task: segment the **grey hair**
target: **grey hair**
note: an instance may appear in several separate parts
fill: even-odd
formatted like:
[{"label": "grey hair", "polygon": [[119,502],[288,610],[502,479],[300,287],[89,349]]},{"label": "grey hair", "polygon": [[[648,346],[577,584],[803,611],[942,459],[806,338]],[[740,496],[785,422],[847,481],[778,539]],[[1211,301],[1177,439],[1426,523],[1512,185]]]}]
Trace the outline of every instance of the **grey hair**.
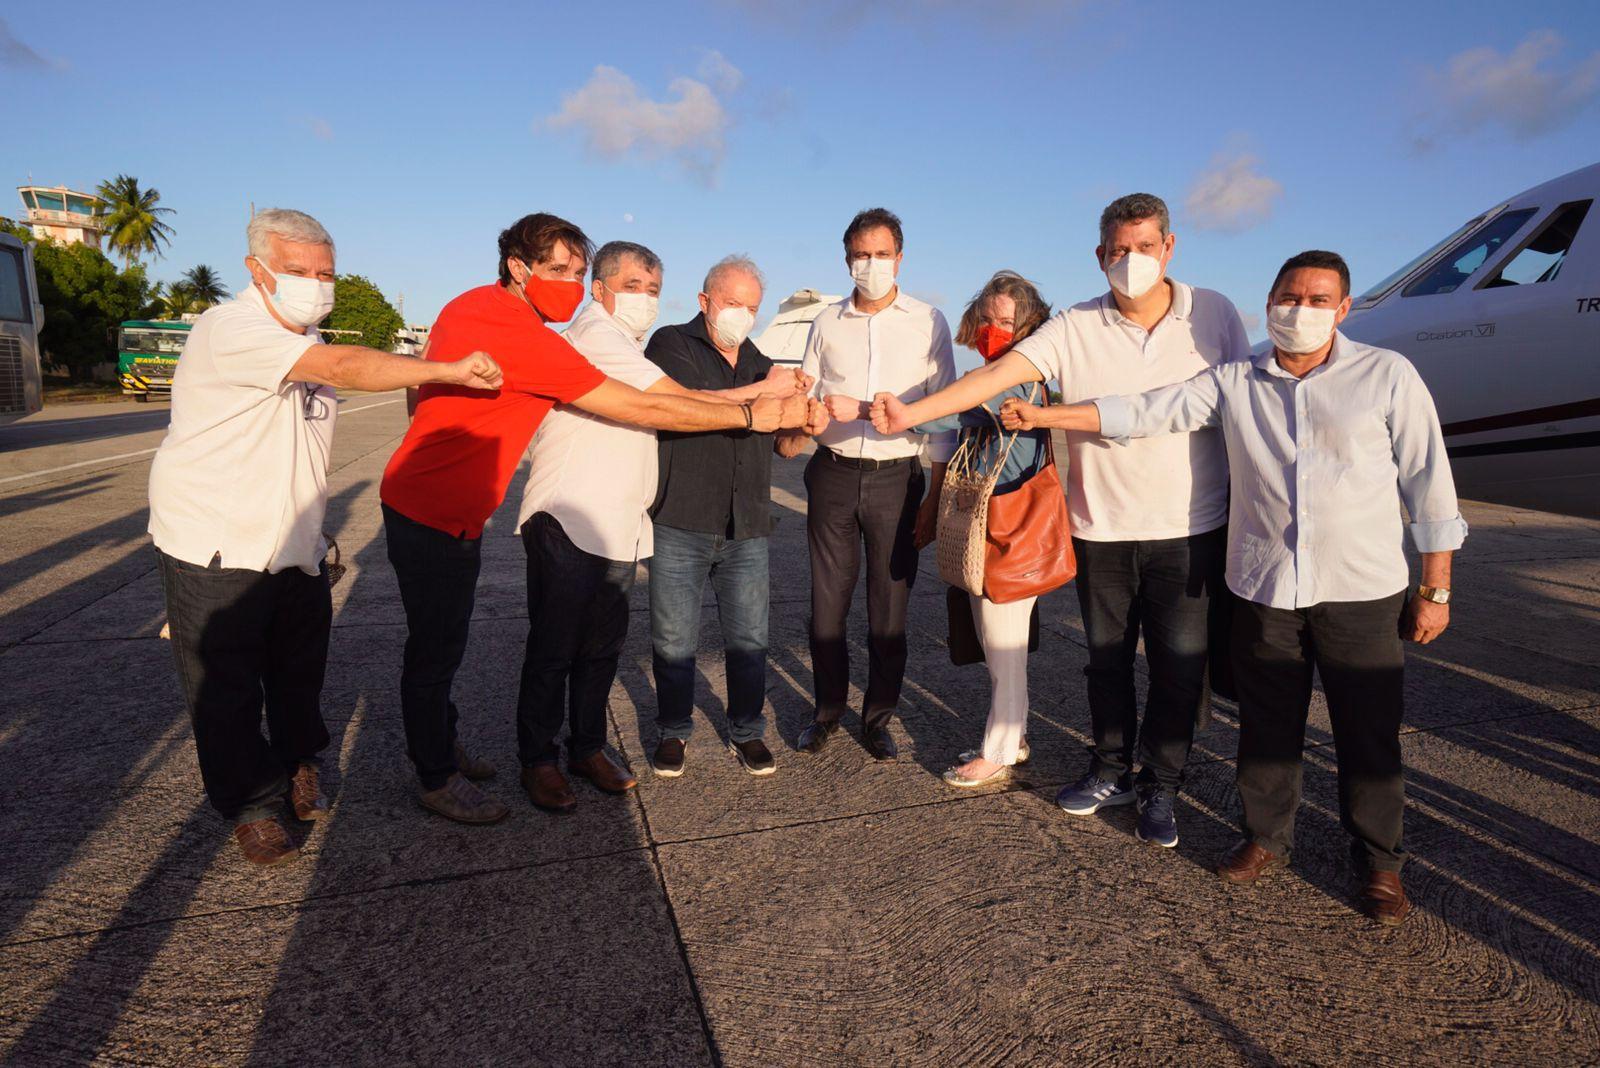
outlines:
[{"label": "grey hair", "polygon": [[637,261],[647,272],[654,272],[662,269],[662,261],[653,251],[639,244],[625,241],[612,241],[605,244],[598,250],[593,261],[593,277],[604,280],[614,277],[622,269],[622,262],[625,257],[630,257]]},{"label": "grey hair", "polygon": [[1170,231],[1170,215],[1166,204],[1160,197],[1146,193],[1136,193],[1117,198],[1108,205],[1101,214],[1099,228],[1101,246],[1108,244],[1111,229],[1120,224],[1131,223],[1153,218],[1158,221],[1163,239]]},{"label": "grey hair", "polygon": [[261,258],[270,253],[270,238],[273,234],[289,242],[309,244],[326,244],[333,252],[334,241],[324,227],[310,215],[292,209],[271,208],[255,213],[247,227],[248,250],[250,255]]},{"label": "grey hair", "polygon": [[712,266],[705,277],[702,292],[709,294],[724,275],[733,272],[743,272],[754,280],[764,295],[766,283],[764,276],[753,260],[745,254],[733,254],[725,257]]}]

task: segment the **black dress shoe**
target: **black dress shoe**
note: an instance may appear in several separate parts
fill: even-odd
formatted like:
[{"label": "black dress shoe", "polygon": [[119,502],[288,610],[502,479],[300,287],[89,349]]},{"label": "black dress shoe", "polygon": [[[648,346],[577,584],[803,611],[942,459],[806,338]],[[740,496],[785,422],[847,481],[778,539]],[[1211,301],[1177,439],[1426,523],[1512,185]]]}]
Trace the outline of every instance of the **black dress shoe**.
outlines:
[{"label": "black dress shoe", "polygon": [[838,720],[827,721],[815,720],[801,732],[797,742],[797,749],[804,752],[815,754],[822,750],[831,736],[838,728]]},{"label": "black dress shoe", "polygon": [[874,759],[880,761],[893,761],[897,759],[898,752],[896,744],[887,727],[877,727],[864,730],[862,741],[865,748]]}]

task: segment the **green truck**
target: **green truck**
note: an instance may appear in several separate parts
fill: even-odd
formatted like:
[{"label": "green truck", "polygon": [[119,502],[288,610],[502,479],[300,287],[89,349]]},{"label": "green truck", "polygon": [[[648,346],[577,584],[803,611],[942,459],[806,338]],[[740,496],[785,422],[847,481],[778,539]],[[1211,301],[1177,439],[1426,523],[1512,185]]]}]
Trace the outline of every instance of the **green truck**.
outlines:
[{"label": "green truck", "polygon": [[156,321],[132,320],[121,323],[118,339],[118,377],[124,394],[135,396],[138,401],[149,401],[152,395],[170,395],[172,380],[179,357],[188,338],[192,324],[178,321]]}]

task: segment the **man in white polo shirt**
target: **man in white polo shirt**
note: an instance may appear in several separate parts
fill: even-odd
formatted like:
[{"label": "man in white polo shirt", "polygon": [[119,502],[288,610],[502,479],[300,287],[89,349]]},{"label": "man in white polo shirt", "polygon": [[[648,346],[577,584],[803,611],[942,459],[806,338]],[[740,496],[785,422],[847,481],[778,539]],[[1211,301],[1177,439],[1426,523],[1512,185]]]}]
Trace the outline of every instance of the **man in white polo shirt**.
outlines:
[{"label": "man in white polo shirt", "polygon": [[[518,705],[518,746],[524,782],[534,805],[551,812],[566,812],[576,806],[576,797],[558,766],[558,735],[569,718],[568,765],[604,791],[620,794],[636,785],[635,777],[605,753],[605,708],[629,622],[628,600],[638,561],[652,557],[655,542],[648,512],[657,495],[658,445],[654,429],[619,423],[562,404],[551,411],[534,434],[527,452],[530,469],[518,518],[527,556],[529,627]],[[722,392],[694,391],[682,387],[646,356],[641,342],[656,320],[663,274],[662,261],[646,246],[621,241],[604,244],[595,255],[590,302],[563,335],[577,352],[608,377],[644,392],[666,393],[737,405],[767,393],[786,396],[792,424],[807,404],[791,370],[770,381]]]},{"label": "man in white polo shirt", "polygon": [[[945,466],[955,449],[955,432],[927,436],[908,432],[909,424],[892,433],[879,433],[868,419],[871,397],[886,390],[906,402],[938,391],[955,380],[951,333],[942,312],[907,294],[896,284],[904,250],[900,219],[884,208],[858,212],[844,233],[845,259],[855,285],[850,297],[822,311],[811,326],[802,371],[816,380],[815,393],[826,400],[832,421],[817,437],[820,446],[805,470],[812,590],[810,640],[815,682],[815,721],[798,738],[801,751],[819,752],[844,714],[849,678],[846,619],[858,577],[863,546],[866,554],[869,664],[863,711],[863,744],[876,760],[894,760],[898,750],[887,726],[897,709],[907,657],[906,610],[921,548],[932,541]],[[926,495],[920,457],[926,443],[932,464],[932,484]]]},{"label": "man in white polo shirt", "polygon": [[[150,481],[150,532],[156,546],[176,664],[192,722],[202,779],[213,807],[236,822],[234,837],[248,861],[270,865],[292,858],[297,850],[277,816],[286,802],[299,820],[318,819],[327,808],[318,784],[316,756],[329,742],[319,705],[332,620],[322,527],[337,401],[333,387],[380,391],[438,382],[483,389],[498,388],[500,368],[481,352],[450,364],[418,361],[357,346],[323,344],[315,328],[333,307],[334,245],[320,223],[297,210],[272,209],[258,213],[248,226],[250,288],[201,315],[190,334],[174,378],[169,429],[154,458]],[[268,737],[260,732],[264,704]]]},{"label": "man in white polo shirt", "polygon": [[[1210,597],[1222,594],[1228,508],[1227,453],[1219,431],[1209,428],[1116,446],[1085,433],[1068,433],[1068,497],[1079,569],[1076,582],[1089,649],[1088,692],[1093,740],[1087,774],[1058,794],[1058,804],[1071,814],[1090,814],[1105,805],[1139,803],[1138,837],[1170,848],[1178,843],[1174,807],[1205,686]],[[896,428],[967,409],[1020,382],[1056,379],[1067,402],[1168,386],[1249,351],[1238,311],[1224,296],[1165,277],[1176,246],[1165,203],[1148,193],[1113,200],[1102,213],[1096,257],[1111,286],[1106,294],[1064,310],[1000,359],[970,374],[943,393],[899,410],[893,401],[878,405],[875,417]],[[1151,676],[1141,731],[1136,701],[1134,658],[1142,631]],[[1048,416],[1028,406],[1034,425],[1050,425]],[[1135,739],[1141,766],[1134,776]]]}]

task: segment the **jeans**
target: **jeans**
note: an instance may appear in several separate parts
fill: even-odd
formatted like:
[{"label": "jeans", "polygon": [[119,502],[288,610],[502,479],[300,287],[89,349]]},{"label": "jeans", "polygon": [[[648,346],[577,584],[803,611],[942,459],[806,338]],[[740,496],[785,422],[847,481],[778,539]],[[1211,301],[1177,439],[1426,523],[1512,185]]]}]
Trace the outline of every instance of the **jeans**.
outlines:
[{"label": "jeans", "polygon": [[518,701],[517,732],[520,763],[525,767],[557,763],[560,748],[556,738],[569,715],[568,761],[581,761],[605,747],[607,702],[629,623],[629,596],[637,570],[634,561],[614,561],[585,552],[574,544],[554,516],[539,511],[520,530],[527,555],[527,588],[529,627]]},{"label": "jeans", "polygon": [[719,621],[724,642],[730,740],[737,744],[762,738],[765,728],[766,659],[770,611],[768,539],[761,537],[733,540],[717,535],[661,526],[654,529],[654,554],[648,565],[654,676],[658,702],[657,723],[661,738],[687,740],[691,736],[696,653],[699,645],[701,604],[708,577],[715,592]]},{"label": "jeans", "polygon": [[[330,741],[319,706],[327,659],[332,611],[326,574],[308,575],[296,568],[275,573],[189,564],[158,552],[159,570],[165,596],[172,649],[194,732],[198,762],[207,796],[218,813],[243,824],[279,813],[289,778],[300,763],[312,763]],[[264,708],[268,736],[260,732]]]},{"label": "jeans", "polygon": [[[1192,742],[1197,711],[1206,698],[1209,598],[1222,594],[1226,547],[1226,528],[1186,537],[1153,541],[1098,542],[1073,539],[1079,565],[1076,583],[1089,649],[1089,663],[1085,669],[1092,729],[1091,772],[1108,779],[1122,779],[1132,771],[1136,738],[1142,763],[1137,782],[1177,790]],[[1142,629],[1150,675],[1143,727],[1139,731],[1134,672],[1135,653]]]},{"label": "jeans", "polygon": [[1406,594],[1363,602],[1326,602],[1302,609],[1276,609],[1240,599],[1234,607],[1232,653],[1241,709],[1237,779],[1246,836],[1275,855],[1289,856],[1301,791],[1304,736],[1315,668],[1323,682],[1335,743],[1341,823],[1352,838],[1354,849],[1374,871],[1399,871],[1406,857],[1402,844],[1404,789],[1399,733],[1403,711],[1403,649],[1397,628]]},{"label": "jeans", "polygon": [[888,467],[861,470],[833,459],[820,447],[806,467],[804,478],[808,493],[807,529],[810,555],[812,594],[810,634],[817,720],[836,721],[844,714],[849,681],[849,660],[846,621],[860,571],[863,544],[866,556],[868,635],[868,678],[862,715],[866,731],[885,726],[898,705],[907,660],[906,611],[918,564],[913,528],[926,481],[916,458]]},{"label": "jeans", "polygon": [[395,570],[408,625],[401,681],[401,701],[408,751],[424,790],[440,789],[457,770],[454,753],[457,713],[449,697],[452,683],[466,650],[480,564],[481,538],[458,537],[414,521],[384,504],[383,513],[388,556]]}]

